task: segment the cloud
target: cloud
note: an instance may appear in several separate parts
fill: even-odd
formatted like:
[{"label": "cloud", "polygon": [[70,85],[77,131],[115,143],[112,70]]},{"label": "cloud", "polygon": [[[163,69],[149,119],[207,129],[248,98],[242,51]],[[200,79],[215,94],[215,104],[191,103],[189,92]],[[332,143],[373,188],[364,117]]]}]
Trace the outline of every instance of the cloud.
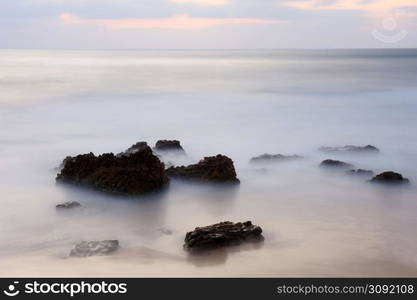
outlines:
[{"label": "cloud", "polygon": [[64,24],[69,25],[90,25],[103,26],[110,29],[168,29],[191,30],[197,30],[226,25],[251,24],[276,24],[285,22],[285,21],[274,19],[240,18],[195,18],[188,15],[179,15],[168,18],[137,18],[115,19],[94,19],[84,18],[68,13],[64,13],[59,16],[60,21]]},{"label": "cloud", "polygon": [[298,1],[285,2],[284,5],[289,6],[296,8],[308,10],[350,10],[363,11],[367,13],[371,16],[379,16],[396,11],[396,10],[409,8],[413,7],[417,7],[417,0],[366,0],[368,1],[360,0],[335,0],[331,1],[327,0],[302,0]]},{"label": "cloud", "polygon": [[168,0],[171,2],[183,4],[193,4],[211,6],[219,6],[231,4],[231,0]]}]

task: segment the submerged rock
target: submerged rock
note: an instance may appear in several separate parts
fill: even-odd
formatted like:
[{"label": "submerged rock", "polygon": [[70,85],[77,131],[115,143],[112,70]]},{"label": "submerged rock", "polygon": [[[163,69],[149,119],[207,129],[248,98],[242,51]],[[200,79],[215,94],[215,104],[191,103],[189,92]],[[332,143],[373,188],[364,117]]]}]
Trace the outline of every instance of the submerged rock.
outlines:
[{"label": "submerged rock", "polygon": [[358,170],[353,169],[346,172],[351,175],[366,176],[373,176],[374,174],[375,173],[371,170],[357,169]]},{"label": "submerged rock", "polygon": [[410,183],[409,179],[403,177],[402,174],[397,173],[392,171],[386,171],[372,178],[370,181],[374,183],[391,184],[408,184]]},{"label": "submerged rock", "polygon": [[174,232],[170,229],[163,227],[156,229],[159,230],[157,231],[165,235],[172,235],[173,233]]},{"label": "submerged rock", "polygon": [[56,178],[57,182],[72,184],[91,187],[106,192],[120,194],[128,194],[133,195],[146,193],[158,190],[168,183],[168,179],[165,173],[164,164],[153,154],[151,149],[147,146],[142,147],[136,151],[128,155],[116,156],[112,153],[103,154],[97,157],[92,153],[80,155],[66,159],[65,164],[63,168]]},{"label": "submerged rock", "polygon": [[70,252],[70,256],[75,257],[81,257],[98,256],[107,255],[112,253],[119,249],[119,240],[104,240],[102,241],[83,241],[75,245],[75,248]]},{"label": "submerged rock", "polygon": [[337,147],[323,147],[319,148],[320,151],[325,152],[342,152],[361,153],[376,153],[380,151],[377,147],[370,145],[363,146],[345,145],[347,146]]},{"label": "submerged rock", "polygon": [[236,173],[233,162],[231,159],[226,156],[220,154],[212,157],[206,157],[199,162],[199,163],[187,166],[171,167],[166,170],[167,175],[169,176],[187,179],[191,179],[203,181],[218,182],[226,182],[235,183],[239,182]]},{"label": "submerged rock", "polygon": [[70,201],[60,204],[56,205],[56,208],[59,209],[69,209],[77,207],[79,207],[82,205],[79,202],[75,201]]},{"label": "submerged rock", "polygon": [[321,167],[336,168],[353,168],[353,165],[342,161],[329,159],[325,159],[327,160],[322,161],[320,165]]},{"label": "submerged rock", "polygon": [[188,250],[207,250],[222,247],[236,245],[246,242],[258,242],[263,240],[262,231],[261,227],[254,225],[249,221],[242,223],[235,223],[227,221],[204,227],[198,227],[193,231],[186,233],[184,248]]},{"label": "submerged rock", "polygon": [[142,142],[138,142],[130,147],[125,151],[118,154],[116,155],[119,157],[124,156],[128,156],[135,153],[146,149],[148,146],[147,142],[141,141]]},{"label": "submerged rock", "polygon": [[291,160],[300,159],[302,158],[302,156],[296,155],[291,155],[273,154],[264,154],[259,156],[251,158],[250,161],[252,163],[258,163],[277,162],[287,161]]},{"label": "submerged rock", "polygon": [[184,152],[184,150],[180,144],[181,143],[177,140],[158,140],[155,145],[155,148],[153,148],[157,151],[175,151]]}]

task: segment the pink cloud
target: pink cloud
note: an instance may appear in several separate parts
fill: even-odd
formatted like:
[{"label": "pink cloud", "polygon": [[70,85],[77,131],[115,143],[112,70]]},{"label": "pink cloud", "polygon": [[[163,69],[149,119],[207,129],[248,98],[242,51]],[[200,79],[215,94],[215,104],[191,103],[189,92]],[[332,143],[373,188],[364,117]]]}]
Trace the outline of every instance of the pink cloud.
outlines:
[{"label": "pink cloud", "polygon": [[282,23],[285,21],[274,19],[240,18],[195,18],[188,15],[181,15],[168,18],[145,18],[123,19],[99,19],[81,18],[75,15],[67,13],[64,13],[59,16],[60,21],[64,24],[71,25],[90,25],[103,26],[112,29],[169,29],[192,30],[196,30],[205,29],[218,26],[226,25],[249,24],[273,24]]},{"label": "pink cloud", "polygon": [[396,10],[417,7],[417,0],[366,0],[368,1],[360,0],[335,0],[330,2],[327,0],[300,0],[298,1],[284,2],[283,5],[289,6],[301,9],[310,10],[355,10],[367,12],[369,15],[374,16],[380,17],[382,15],[392,12]]}]

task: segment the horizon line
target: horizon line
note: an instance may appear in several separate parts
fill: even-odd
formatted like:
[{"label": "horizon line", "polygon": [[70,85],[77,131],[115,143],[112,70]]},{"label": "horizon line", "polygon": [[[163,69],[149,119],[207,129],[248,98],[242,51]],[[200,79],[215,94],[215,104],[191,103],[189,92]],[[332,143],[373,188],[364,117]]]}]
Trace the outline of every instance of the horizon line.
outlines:
[{"label": "horizon line", "polygon": [[334,48],[307,48],[301,47],[299,48],[0,48],[0,51],[7,50],[12,50],[53,51],[275,51],[280,50],[289,51],[308,50],[312,51],[315,50],[319,51],[328,50],[417,50],[417,47],[356,47]]}]

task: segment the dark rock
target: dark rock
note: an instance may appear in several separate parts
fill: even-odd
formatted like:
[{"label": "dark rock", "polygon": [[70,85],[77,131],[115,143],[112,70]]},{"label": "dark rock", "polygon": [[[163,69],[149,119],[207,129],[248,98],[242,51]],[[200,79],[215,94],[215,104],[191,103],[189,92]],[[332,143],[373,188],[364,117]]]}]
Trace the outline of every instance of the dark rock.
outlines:
[{"label": "dark rock", "polygon": [[336,160],[329,159],[325,159],[327,160],[322,161],[320,165],[321,167],[338,168],[353,168],[353,165],[348,163]]},{"label": "dark rock", "polygon": [[370,145],[363,146],[345,145],[347,146],[337,147],[323,147],[319,148],[320,151],[325,152],[330,152],[332,153],[337,152],[341,152],[360,153],[376,153],[380,151],[377,147]]},{"label": "dark rock", "polygon": [[74,157],[68,156],[67,156],[56,169],[58,171],[62,169],[65,165],[65,163],[73,158]]},{"label": "dark rock", "polygon": [[75,245],[75,248],[70,252],[70,256],[75,257],[81,257],[98,256],[107,255],[112,253],[119,249],[119,240],[104,240],[102,241],[83,241]]},{"label": "dark rock", "polygon": [[358,169],[356,170],[353,169],[346,172],[351,175],[366,176],[373,176],[374,174],[375,173],[371,170]]},{"label": "dark rock", "polygon": [[410,183],[409,179],[405,178],[400,174],[392,171],[386,171],[372,178],[370,181],[374,183],[391,184],[408,184]]},{"label": "dark rock", "polygon": [[276,162],[280,162],[298,159],[301,159],[302,157],[303,156],[294,155],[290,155],[274,154],[276,155],[270,154],[264,154],[259,156],[251,158],[250,162],[253,163],[259,163]]},{"label": "dark rock", "polygon": [[181,143],[177,140],[158,140],[155,145],[155,148],[153,148],[157,151],[177,151],[184,152],[184,150],[180,144]]},{"label": "dark rock", "polygon": [[118,154],[116,155],[119,157],[124,156],[128,156],[137,152],[144,150],[148,147],[147,142],[146,142],[140,141],[142,142],[138,142],[130,147],[125,151]]},{"label": "dark rock", "polygon": [[56,208],[59,209],[69,209],[81,206],[81,204],[79,202],[75,201],[70,201],[60,204],[56,205]]},{"label": "dark rock", "polygon": [[262,241],[263,239],[261,227],[253,225],[251,221],[249,221],[242,223],[224,222],[204,227],[198,227],[193,231],[186,233],[184,248],[190,250],[207,250],[222,247],[236,245],[246,242],[257,241]]},{"label": "dark rock", "polygon": [[169,176],[187,179],[193,179],[202,181],[219,182],[228,182],[235,183],[239,182],[235,170],[234,165],[232,160],[226,156],[220,154],[212,157],[206,157],[199,162],[199,163],[187,166],[171,167],[166,170],[167,175]]},{"label": "dark rock", "polygon": [[103,154],[97,157],[92,153],[80,155],[67,159],[63,168],[56,178],[57,182],[72,184],[91,187],[106,192],[120,194],[141,194],[158,190],[169,182],[164,170],[164,164],[151,152],[153,151],[147,146],[129,155],[116,156],[112,153]]}]

